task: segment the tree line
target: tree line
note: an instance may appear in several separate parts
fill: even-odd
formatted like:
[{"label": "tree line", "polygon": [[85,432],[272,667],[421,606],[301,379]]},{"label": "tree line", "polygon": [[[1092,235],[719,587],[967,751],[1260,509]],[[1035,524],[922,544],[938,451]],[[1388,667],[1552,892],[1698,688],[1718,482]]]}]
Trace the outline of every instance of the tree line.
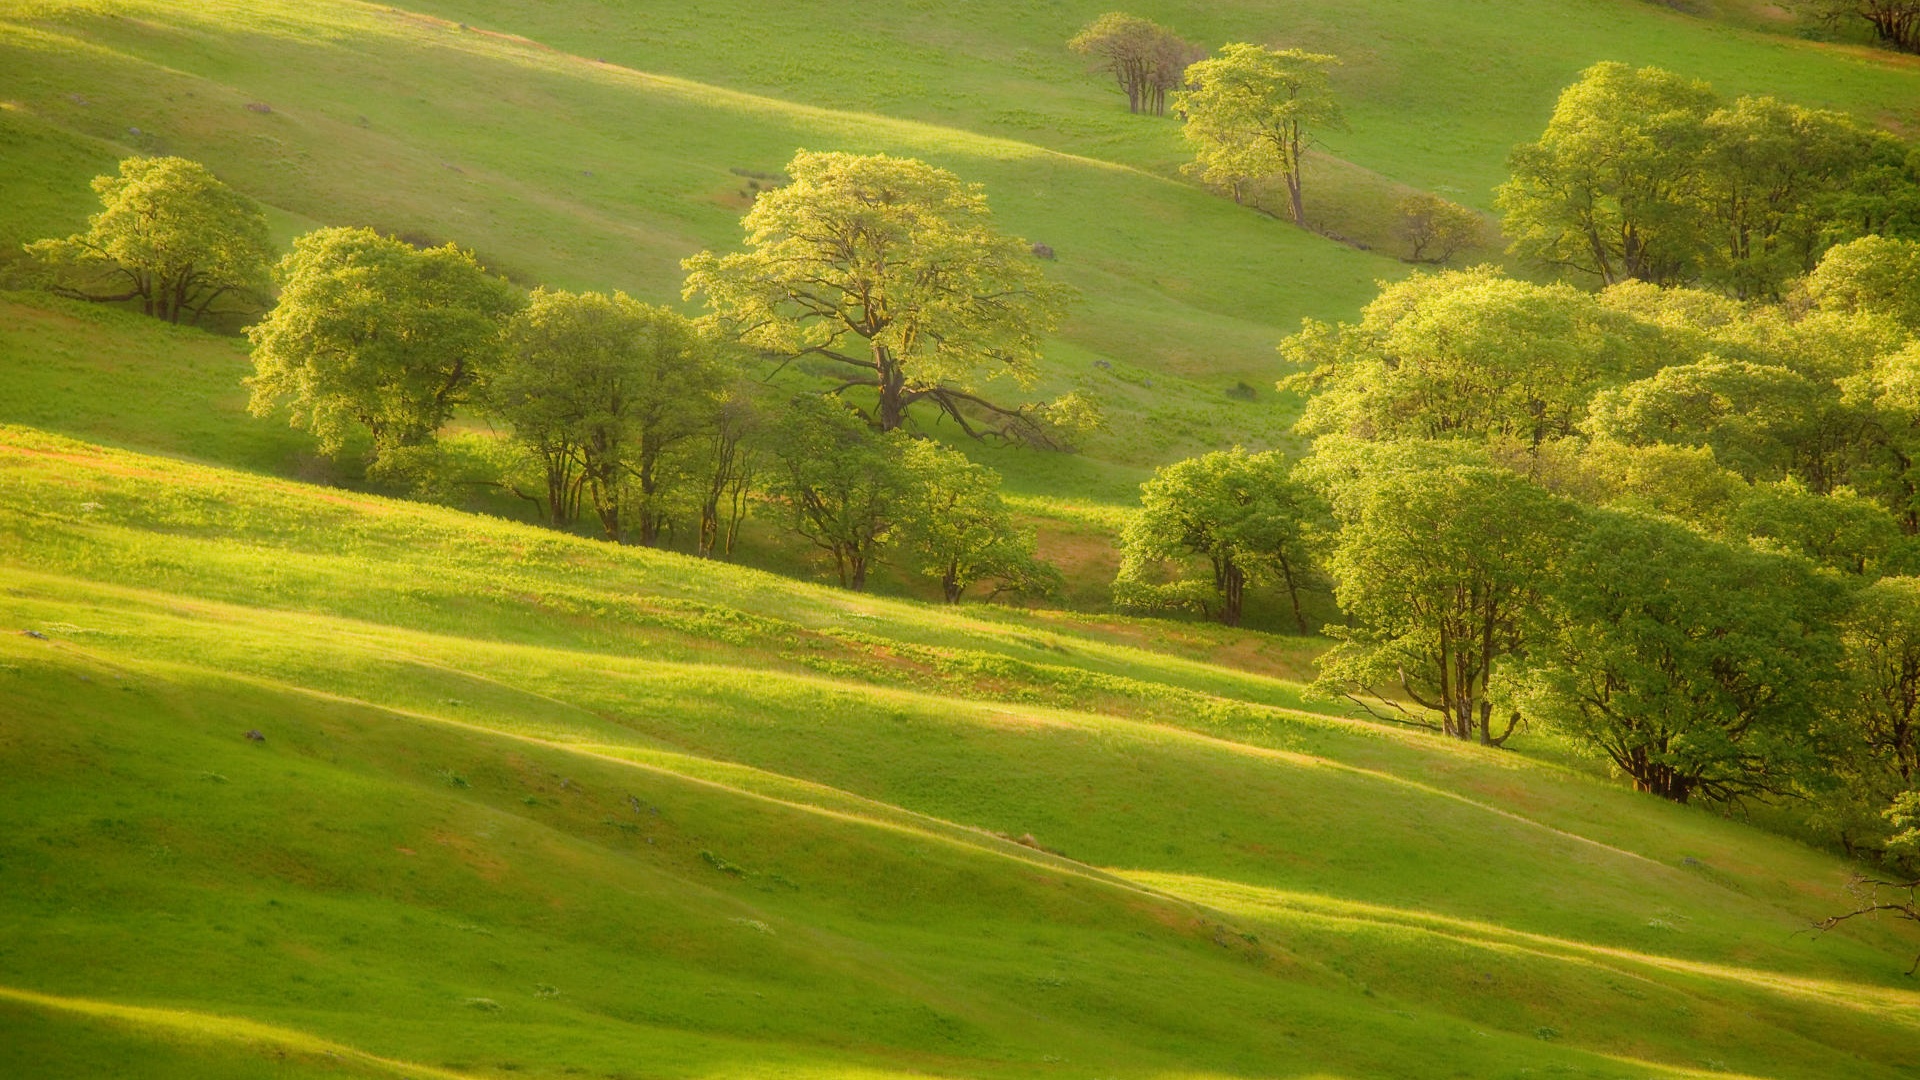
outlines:
[{"label": "tree line", "polygon": [[[1058,571],[1034,558],[1034,534],[1014,524],[996,473],[926,435],[942,421],[973,437],[1058,449],[1098,422],[1097,408],[1079,395],[1022,404],[999,400],[986,385],[998,379],[1031,388],[1042,341],[1073,297],[1044,275],[1025,243],[998,231],[979,187],[912,158],[801,151],[787,168],[791,183],[762,193],[743,221],[743,250],[688,258],[685,299],[704,303],[699,319],[624,294],[517,288],[457,245],[419,246],[365,227],[325,227],[302,236],[275,262],[261,209],[191,160],[134,157],[94,184],[104,206],[81,235],[28,245],[53,292],[102,302],[143,300],[146,313],[172,321],[197,321],[223,299],[250,317],[252,412],[285,414],[330,456],[363,454],[369,479],[427,490],[447,479],[442,432],[461,413],[501,426],[511,451],[483,481],[526,499],[548,525],[566,530],[590,520],[609,541],[684,547],[703,557],[730,557],[750,509],[763,505],[821,554],[843,586],[861,590],[882,561],[935,581],[949,603],[986,581],[997,592],[1046,593],[1057,587]],[[791,367],[814,378],[778,378]]]}]

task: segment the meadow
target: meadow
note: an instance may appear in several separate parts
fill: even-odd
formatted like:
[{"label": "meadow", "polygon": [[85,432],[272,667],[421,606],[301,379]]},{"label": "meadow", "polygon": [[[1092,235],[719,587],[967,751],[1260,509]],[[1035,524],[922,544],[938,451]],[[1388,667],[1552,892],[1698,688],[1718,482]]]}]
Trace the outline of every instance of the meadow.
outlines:
[{"label": "meadow", "polygon": [[1393,255],[1385,208],[1402,192],[1430,190],[1485,212],[1509,146],[1537,134],[1559,89],[1600,58],[1666,65],[1717,86],[1845,109],[1905,131],[1920,124],[1920,64],[1849,44],[1795,39],[1754,6],[1713,21],[1634,0],[1158,3],[1141,11],[1200,41],[1259,40],[1337,52],[1350,129],[1325,135],[1307,197],[1330,239],[1237,206],[1184,180],[1176,122],[1136,116],[1061,43],[1100,7],[1006,3],[635,5],[517,0],[0,0],[0,277],[21,241],[79,229],[93,204],[87,181],[130,152],[190,155],[267,207],[280,242],[319,224],[370,224],[422,240],[458,240],[518,283],[609,289],[679,304],[682,257],[737,244],[751,179],[776,174],[797,147],[913,154],[983,184],[1004,228],[1056,250],[1047,272],[1081,293],[1033,392],[1097,395],[1110,424],[1074,455],[977,446],[1069,577],[1063,607],[929,606],[927,584],[890,576],[869,596],[812,585],[806,559],[755,531],[739,567],[516,523],[503,499],[446,508],[379,496],[282,419],[246,415],[244,340],[18,290],[0,294],[0,1074],[25,1077],[826,1078],[1896,1077],[1912,1074],[1920,995],[1905,972],[1920,934],[1891,919],[1809,930],[1846,903],[1852,862],[1749,821],[1636,795],[1553,735],[1529,731],[1503,752],[1374,722],[1305,689],[1325,641],[1111,612],[1112,538],[1153,466],[1226,444],[1293,447],[1276,343],[1305,317],[1346,318],[1407,266]]}]

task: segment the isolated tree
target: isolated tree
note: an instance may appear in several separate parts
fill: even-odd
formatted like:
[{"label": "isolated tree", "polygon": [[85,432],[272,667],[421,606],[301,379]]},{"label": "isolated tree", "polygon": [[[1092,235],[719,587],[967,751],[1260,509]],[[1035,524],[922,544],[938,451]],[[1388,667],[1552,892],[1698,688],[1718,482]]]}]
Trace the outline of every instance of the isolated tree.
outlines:
[{"label": "isolated tree", "polygon": [[1338,58],[1296,50],[1272,50],[1258,45],[1242,43],[1225,45],[1216,56],[1193,63],[1186,71],[1189,88],[1174,95],[1174,107],[1185,119],[1183,134],[1197,156],[1185,169],[1205,182],[1226,186],[1240,203],[1250,182],[1278,176],[1288,190],[1290,219],[1297,225],[1305,225],[1302,183],[1304,157],[1318,131],[1345,127],[1342,111],[1332,92],[1327,74]]},{"label": "isolated tree", "polygon": [[1283,355],[1305,370],[1281,385],[1314,393],[1297,427],[1304,434],[1340,433],[1368,439],[1433,438],[1510,438],[1532,445],[1574,432],[1584,420],[1588,402],[1596,389],[1650,370],[1661,354],[1657,334],[1599,305],[1592,296],[1566,285],[1541,286],[1504,278],[1490,268],[1416,275],[1384,287],[1357,323],[1332,328],[1313,321],[1280,345]]},{"label": "isolated tree", "polygon": [[1445,264],[1457,253],[1478,244],[1482,225],[1479,216],[1469,209],[1428,193],[1415,193],[1400,200],[1395,204],[1396,233],[1408,245],[1407,262]]},{"label": "isolated tree", "polygon": [[48,272],[48,289],[60,295],[97,302],[141,301],[145,313],[174,323],[199,321],[223,298],[234,298],[250,306],[265,299],[273,256],[265,216],[254,202],[234,191],[199,163],[176,157],[134,157],[121,161],[117,176],[99,176],[91,183],[104,208],[90,218],[86,233],[31,243],[25,248]]},{"label": "isolated tree", "polygon": [[793,400],[771,443],[776,462],[770,494],[790,510],[794,529],[833,560],[840,586],[863,591],[869,574],[904,519],[913,512],[914,478],[904,463],[906,432],[875,432],[851,410],[834,398],[803,397]]},{"label": "isolated tree", "polygon": [[1811,0],[1814,11],[1823,20],[1832,24],[1861,20],[1871,26],[1877,39],[1890,47],[1907,52],[1920,52],[1920,0]]},{"label": "isolated tree", "polygon": [[1438,443],[1370,444],[1332,438],[1320,440],[1303,476],[1325,495],[1339,529],[1322,561],[1351,625],[1326,628],[1339,643],[1320,659],[1316,687],[1360,703],[1366,694],[1389,713],[1462,739],[1501,746],[1524,719],[1509,693],[1531,644],[1544,588],[1561,570],[1557,563],[1574,517],[1571,504],[1506,470],[1478,463],[1472,454]]},{"label": "isolated tree", "polygon": [[1558,728],[1608,758],[1642,790],[1682,803],[1699,796],[1720,801],[1789,791],[1817,755],[1821,712],[1834,689],[1840,656],[1835,624],[1842,613],[1842,589],[1801,559],[1713,541],[1670,519],[1598,509],[1549,586],[1551,630],[1538,636],[1521,702],[1530,715]]},{"label": "isolated tree", "polygon": [[1187,65],[1205,53],[1166,28],[1141,17],[1110,11],[1091,22],[1067,43],[1072,51],[1098,58],[1100,70],[1110,73],[1127,98],[1131,113],[1147,111],[1164,116],[1167,91],[1180,87]]},{"label": "isolated tree", "polygon": [[904,547],[919,572],[940,582],[945,603],[958,603],[968,588],[984,580],[998,580],[1023,592],[1046,577],[1035,565],[1033,531],[1018,527],[999,492],[1000,478],[991,468],[969,461],[964,454],[930,440],[913,440],[903,448],[903,464],[911,480],[910,500],[903,513]]},{"label": "isolated tree", "polygon": [[981,396],[978,385],[1004,374],[1023,387],[1032,385],[1042,336],[1055,326],[1068,296],[1063,288],[1047,282],[1024,242],[997,232],[979,186],[962,184],[952,173],[909,158],[802,151],[787,168],[793,183],[762,195],[744,218],[747,251],[721,256],[706,251],[688,260],[687,298],[702,296],[719,323],[747,344],[787,358],[815,357],[849,370],[838,391],[862,386],[876,395],[870,418],[883,432],[900,428],[914,403],[928,401],[972,436],[988,431],[1021,441],[1051,446],[1053,438],[1042,408],[999,405]]},{"label": "isolated tree", "polygon": [[1603,62],[1587,69],[1579,81],[1563,92],[1541,140],[1515,148],[1509,159],[1511,177],[1496,197],[1514,255],[1550,268],[1588,275],[1604,284],[1634,279],[1670,285],[1698,276],[1705,240],[1699,163],[1707,138],[1705,121],[1718,103],[1708,85],[1653,68],[1634,70],[1621,63]]},{"label": "isolated tree", "polygon": [[[1163,467],[1141,487],[1141,506],[1122,531],[1121,565],[1114,591],[1120,602],[1147,607],[1190,606],[1231,626],[1240,623],[1247,586],[1275,582],[1286,591],[1299,632],[1308,632],[1300,595],[1308,585],[1311,562],[1305,541],[1312,512],[1308,493],[1291,479],[1288,461],[1277,451],[1253,453],[1238,448],[1213,452]],[[1182,578],[1163,584],[1152,581],[1160,565],[1170,561],[1177,564],[1204,559],[1212,571],[1207,578]]]},{"label": "isolated tree", "polygon": [[312,431],[324,452],[338,454],[356,424],[371,433],[375,468],[397,468],[405,450],[428,444],[456,407],[466,402],[481,375],[500,356],[502,329],[521,302],[516,289],[480,267],[471,254],[452,245],[423,250],[365,228],[326,228],[302,236],[276,269],[282,293],[278,305],[247,333],[253,345],[252,412],[264,416],[282,403],[289,407],[293,425]]},{"label": "isolated tree", "polygon": [[625,294],[573,293],[540,289],[508,327],[506,357],[489,388],[488,404],[545,463],[550,514],[560,524],[585,489],[609,539],[620,541],[627,517],[638,523],[641,543],[657,544],[665,518],[668,481],[667,454],[708,426],[718,377],[711,351],[688,319],[669,310],[640,303]]}]

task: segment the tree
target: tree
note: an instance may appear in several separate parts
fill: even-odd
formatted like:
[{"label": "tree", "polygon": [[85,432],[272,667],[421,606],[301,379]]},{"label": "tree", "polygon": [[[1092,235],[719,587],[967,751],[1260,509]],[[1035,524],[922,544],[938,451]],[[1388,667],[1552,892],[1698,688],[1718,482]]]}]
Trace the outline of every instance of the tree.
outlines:
[{"label": "tree", "polygon": [[803,397],[794,399],[772,445],[778,463],[770,494],[790,509],[795,530],[832,558],[841,587],[862,590],[884,547],[893,541],[896,528],[912,512],[913,478],[902,461],[906,432],[875,432],[853,412],[834,398]]},{"label": "tree", "polygon": [[1483,225],[1478,215],[1464,207],[1428,193],[1416,193],[1399,200],[1395,205],[1396,232],[1408,246],[1407,262],[1445,264],[1459,251],[1478,245]]},{"label": "tree", "polygon": [[762,407],[751,385],[742,381],[722,391],[700,443],[695,475],[700,484],[696,552],[702,558],[712,557],[716,550],[724,557],[732,556],[758,472],[764,449],[757,444],[766,423]]},{"label": "tree", "polygon": [[956,604],[971,585],[991,578],[1016,591],[1045,591],[1053,574],[1034,558],[1035,534],[1014,524],[1010,510],[999,494],[1000,478],[996,472],[935,441],[920,439],[905,445],[903,463],[911,479],[910,501],[905,517],[906,545],[920,573],[940,581],[944,602]]},{"label": "tree", "polygon": [[[1326,497],[1338,530],[1322,561],[1351,625],[1326,628],[1339,643],[1321,658],[1316,688],[1358,702],[1369,693],[1385,708],[1456,738],[1501,746],[1524,719],[1508,693],[1530,648],[1543,589],[1559,571],[1559,554],[1573,523],[1572,505],[1507,470],[1483,464],[1469,451],[1439,443],[1372,444],[1327,437],[1303,466],[1303,478]],[[1385,686],[1397,687],[1405,703],[1378,693]]]},{"label": "tree", "polygon": [[1673,521],[1632,512],[1595,509],[1559,573],[1548,584],[1550,630],[1540,634],[1519,701],[1529,714],[1567,733],[1610,760],[1642,790],[1683,804],[1696,796],[1725,801],[1749,795],[1786,793],[1816,758],[1821,713],[1834,688],[1843,593],[1836,581],[1798,558],[1712,541]]},{"label": "tree", "polygon": [[1700,194],[1711,223],[1709,248],[1718,248],[1704,257],[1703,274],[1741,297],[1777,297],[1786,284],[1813,269],[1823,251],[1863,209],[1852,187],[1870,167],[1901,164],[1907,151],[1892,134],[1867,128],[1844,114],[1793,106],[1768,97],[1743,97],[1705,117]]},{"label": "tree", "polygon": [[1540,286],[1501,277],[1490,267],[1416,276],[1385,286],[1358,323],[1332,328],[1313,322],[1279,346],[1283,355],[1305,370],[1280,385],[1314,393],[1296,429],[1305,434],[1341,433],[1369,439],[1432,438],[1512,438],[1531,445],[1573,433],[1584,420],[1588,401],[1597,388],[1651,369],[1662,352],[1658,334],[1598,304],[1592,296],[1566,285]]},{"label": "tree", "polygon": [[1500,188],[1496,199],[1513,254],[1550,268],[1591,276],[1606,285],[1634,278],[1665,285],[1689,281],[1699,274],[1706,225],[1699,194],[1701,155],[1707,139],[1706,120],[1717,104],[1708,85],[1654,68],[1635,70],[1614,61],[1588,67],[1579,81],[1563,92],[1541,140],[1515,148],[1509,159],[1511,178]]},{"label": "tree", "polygon": [[1910,333],[1920,334],[1920,242],[1868,236],[1828,249],[1807,280],[1807,292],[1823,310],[1851,314],[1858,313],[1877,314],[1892,319]]},{"label": "tree", "polygon": [[1277,175],[1287,188],[1291,221],[1305,226],[1302,184],[1304,156],[1318,130],[1344,128],[1343,113],[1332,92],[1327,74],[1338,58],[1296,50],[1275,51],[1258,45],[1241,43],[1225,45],[1216,56],[1194,63],[1186,72],[1189,88],[1174,95],[1174,107],[1185,119],[1183,135],[1193,148],[1197,159],[1184,168],[1207,182],[1228,187],[1237,202],[1243,201],[1247,183]]},{"label": "tree", "polygon": [[1903,52],[1920,52],[1920,3],[1915,0],[1813,0],[1814,11],[1826,22],[1836,23],[1858,19],[1870,25],[1879,41]]},{"label": "tree", "polygon": [[1101,70],[1111,73],[1128,100],[1130,112],[1149,111],[1156,115],[1165,115],[1166,92],[1181,85],[1186,67],[1205,53],[1170,30],[1149,20],[1117,12],[1107,12],[1089,24],[1067,43],[1072,52],[1098,57]]},{"label": "tree", "polygon": [[[1779,479],[1796,473],[1796,449],[1810,438],[1807,430],[1822,396],[1836,391],[1785,367],[1746,361],[1710,358],[1692,363],[1674,365],[1624,387],[1600,391],[1592,402],[1589,429],[1595,436],[1640,445],[1661,442],[1679,445],[1711,447],[1718,461],[1751,479]],[[1823,475],[1823,491],[1833,478]]]},{"label": "tree", "polygon": [[1865,578],[1877,577],[1893,569],[1903,569],[1908,561],[1908,546],[1897,522],[1886,508],[1844,486],[1823,494],[1813,492],[1797,479],[1755,485],[1727,515],[1723,529],[1733,539],[1759,541],[1764,545],[1801,556],[1833,570]]},{"label": "tree", "polygon": [[[1309,632],[1300,599],[1309,582],[1311,562],[1306,542],[1311,512],[1309,493],[1291,479],[1287,460],[1277,451],[1253,453],[1237,447],[1166,465],[1141,487],[1141,507],[1122,530],[1121,565],[1113,590],[1120,602],[1149,608],[1190,606],[1231,626],[1240,624],[1246,587],[1267,582],[1277,583],[1286,591],[1299,632]],[[1153,584],[1154,571],[1167,561],[1181,562],[1203,558],[1212,571],[1206,579],[1181,578],[1166,584]]]},{"label": "tree", "polygon": [[[1856,591],[1841,626],[1845,679],[1838,709],[1855,752],[1840,760],[1840,783],[1831,816],[1838,818],[1841,839],[1850,852],[1864,850],[1885,855],[1892,839],[1886,809],[1904,797],[1920,800],[1920,578],[1887,576]],[[1920,857],[1920,843],[1903,854],[1910,858]]]},{"label": "tree", "polygon": [[540,289],[507,328],[506,359],[489,385],[488,404],[545,463],[550,517],[560,524],[584,487],[609,539],[619,542],[628,516],[637,522],[642,544],[657,545],[667,513],[668,453],[708,425],[718,374],[710,349],[689,320],[669,310],[640,303],[625,294],[573,293]]},{"label": "tree", "polygon": [[371,432],[376,470],[398,468],[408,449],[428,445],[456,407],[466,402],[481,376],[500,356],[502,330],[521,300],[509,283],[486,272],[469,253],[451,245],[423,250],[363,228],[326,228],[302,236],[276,269],[282,292],[278,305],[247,333],[253,345],[252,412],[264,416],[282,402],[290,407],[292,423],[315,434],[324,453],[339,453],[356,424]]},{"label": "tree", "polygon": [[49,271],[49,289],[60,295],[97,302],[140,300],[145,313],[174,323],[199,321],[225,296],[257,303],[266,297],[272,250],[265,216],[255,203],[229,188],[199,163],[176,157],[133,157],[121,161],[117,176],[98,176],[91,183],[104,208],[90,218],[86,233],[31,243],[25,248]]},{"label": "tree", "polygon": [[801,151],[787,168],[794,181],[759,198],[743,220],[748,251],[721,256],[706,251],[688,260],[687,297],[702,296],[718,322],[746,343],[789,359],[812,357],[853,370],[837,390],[868,387],[878,398],[870,419],[884,432],[901,427],[912,404],[927,400],[971,435],[982,434],[973,417],[1003,437],[1044,445],[1054,443],[1042,408],[1001,406],[979,396],[977,384],[1005,374],[1024,388],[1033,382],[1041,337],[1055,326],[1069,294],[1046,280],[1023,242],[995,231],[981,188],[963,184],[951,173],[909,158]]}]

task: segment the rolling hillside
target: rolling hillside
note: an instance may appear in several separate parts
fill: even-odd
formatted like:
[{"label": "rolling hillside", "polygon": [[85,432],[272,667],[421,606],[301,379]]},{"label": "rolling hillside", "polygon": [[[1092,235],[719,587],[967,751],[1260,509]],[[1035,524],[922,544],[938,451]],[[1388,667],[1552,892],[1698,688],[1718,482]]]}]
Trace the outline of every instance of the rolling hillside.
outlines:
[{"label": "rolling hillside", "polygon": [[15,428],[0,435],[0,557],[9,568],[0,643],[6,800],[0,1051],[30,1075],[258,1075],[554,1075],[1524,1076],[1528,1070],[1577,1075],[1899,1076],[1908,1063],[1920,997],[1899,975],[1914,938],[1873,924],[1818,938],[1803,932],[1846,879],[1839,862],[1740,824],[1640,798],[1576,770],[1306,712],[1277,643],[1239,668],[1186,659],[1180,627],[980,609],[935,611],[434,510],[96,448]]},{"label": "rolling hillside", "polygon": [[[92,207],[86,181],[134,151],[190,155],[269,208],[280,241],[320,224],[368,223],[418,239],[459,240],[512,279],[678,302],[683,256],[735,244],[750,191],[801,147],[913,154],[984,184],[1001,224],[1058,252],[1048,272],[1081,292],[1035,392],[1081,388],[1106,403],[1111,427],[1074,455],[982,448],[1069,577],[1069,610],[935,606],[808,585],[796,554],[750,536],[757,570],[593,541],[503,519],[365,494],[301,432],[245,415],[243,341],[21,291],[0,294],[0,1076],[890,1080],[894,1078],[1909,1077],[1920,1032],[1913,925],[1860,920],[1821,936],[1809,924],[1846,905],[1847,861],[1747,823],[1633,794],[1551,736],[1529,732],[1498,752],[1356,719],[1304,690],[1322,641],[1106,614],[1112,534],[1149,468],[1203,448],[1285,445],[1298,402],[1272,391],[1277,341],[1306,317],[1348,317],[1404,263],[1242,209],[1183,180],[1176,123],[1136,116],[1061,43],[1103,5],[983,3],[646,5],[605,0],[0,0],[0,245],[75,230]],[[1324,227],[1378,249],[1390,198],[1422,189],[1486,210],[1508,146],[1536,134],[1560,88],[1596,59],[1627,59],[1920,130],[1920,63],[1771,33],[1758,6],[1720,23],[1638,1],[1235,0],[1138,9],[1207,44],[1247,38],[1338,52],[1351,130],[1328,135],[1307,192]]]}]

